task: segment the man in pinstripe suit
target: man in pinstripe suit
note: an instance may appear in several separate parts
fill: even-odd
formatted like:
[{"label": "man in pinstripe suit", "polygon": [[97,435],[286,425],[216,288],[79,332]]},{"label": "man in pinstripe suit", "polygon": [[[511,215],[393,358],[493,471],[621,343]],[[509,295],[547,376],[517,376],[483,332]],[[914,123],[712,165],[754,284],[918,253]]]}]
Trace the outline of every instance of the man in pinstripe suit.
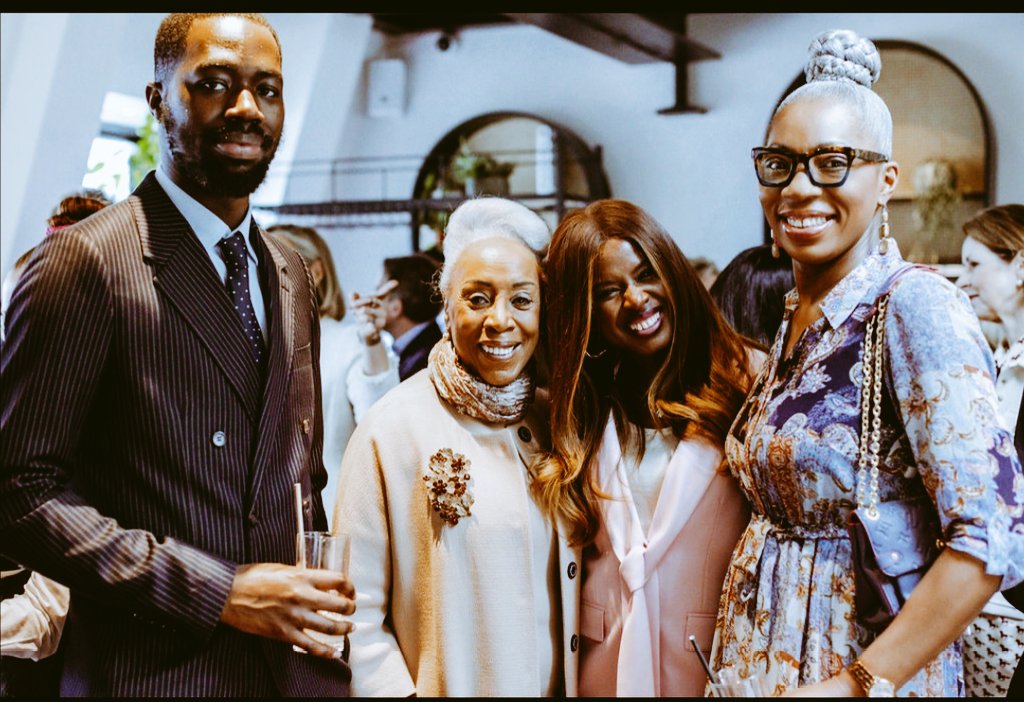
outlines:
[{"label": "man in pinstripe suit", "polygon": [[[319,615],[318,609],[351,615],[355,591],[340,575],[295,568],[293,483],[303,485],[305,528],[327,528],[319,491],[324,487],[319,369],[319,331],[311,281],[299,256],[274,243],[252,220],[248,196],[261,182],[280,138],[284,115],[280,47],[275,32],[260,15],[171,15],[160,25],[155,46],[155,81],[147,86],[147,101],[165,131],[161,165],[126,199],[42,242],[13,295],[0,365],[0,550],[17,561],[71,587],[72,606],[64,633],[62,695],[191,696],[346,695],[350,672],[335,650],[311,640],[302,629],[345,635],[351,626]],[[239,259],[230,270],[217,243],[234,233]],[[249,294],[238,298],[237,279],[248,263]],[[233,299],[224,284],[229,269],[235,294]]]}]

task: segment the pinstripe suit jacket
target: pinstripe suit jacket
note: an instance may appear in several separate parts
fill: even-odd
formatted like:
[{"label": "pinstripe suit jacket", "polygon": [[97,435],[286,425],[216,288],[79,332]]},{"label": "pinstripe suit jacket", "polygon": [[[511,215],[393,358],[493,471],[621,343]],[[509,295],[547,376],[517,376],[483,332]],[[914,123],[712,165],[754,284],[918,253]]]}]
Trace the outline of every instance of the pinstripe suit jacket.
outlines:
[{"label": "pinstripe suit jacket", "polygon": [[307,528],[327,527],[319,494],[327,480],[322,461],[318,327],[310,278],[300,258],[259,232],[269,336],[266,376],[257,368],[228,295],[207,253],[151,173],[130,198],[44,240],[28,265],[11,302],[7,339],[0,355],[0,550],[19,562],[72,587],[72,609],[66,629],[62,695],[346,695],[350,670],[342,663],[293,653],[289,645],[245,634],[218,622],[238,563],[294,561],[294,481],[304,486]]}]

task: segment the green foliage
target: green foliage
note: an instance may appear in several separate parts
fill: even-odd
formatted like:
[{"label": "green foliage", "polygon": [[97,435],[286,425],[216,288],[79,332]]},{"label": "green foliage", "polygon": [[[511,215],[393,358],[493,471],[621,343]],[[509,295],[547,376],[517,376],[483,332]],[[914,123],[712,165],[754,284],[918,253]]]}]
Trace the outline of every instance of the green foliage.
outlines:
[{"label": "green foliage", "polygon": [[462,138],[459,148],[453,156],[451,173],[454,180],[461,184],[470,179],[479,179],[493,176],[508,177],[515,168],[515,164],[510,162],[499,162],[490,154],[474,152],[470,149],[466,140]]},{"label": "green foliage", "polygon": [[134,190],[148,173],[155,168],[158,162],[160,152],[159,129],[156,121],[152,114],[147,114],[146,120],[136,132],[139,138],[136,151],[129,158],[129,162],[131,179],[130,188]]}]

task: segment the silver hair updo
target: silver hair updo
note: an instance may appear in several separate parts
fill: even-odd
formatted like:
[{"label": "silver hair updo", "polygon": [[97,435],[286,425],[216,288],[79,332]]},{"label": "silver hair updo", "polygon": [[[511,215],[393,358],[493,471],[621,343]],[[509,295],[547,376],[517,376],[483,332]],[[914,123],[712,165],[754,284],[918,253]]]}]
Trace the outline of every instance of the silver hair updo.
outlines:
[{"label": "silver hair updo", "polygon": [[818,35],[812,42],[808,50],[810,55],[805,70],[805,78],[808,83],[818,80],[851,80],[870,89],[880,76],[881,70],[881,60],[879,52],[869,39],[859,37],[855,32],[848,30],[834,30]]},{"label": "silver hair updo", "polygon": [[521,242],[537,256],[538,262],[543,258],[551,238],[551,230],[545,221],[535,212],[521,203],[500,197],[486,196],[468,200],[457,207],[452,213],[447,224],[443,241],[444,262],[439,278],[438,287],[442,297],[446,297],[451,271],[465,248],[476,241],[497,237],[510,239]]},{"label": "silver hair updo", "polygon": [[884,101],[871,89],[881,74],[881,57],[873,42],[851,30],[836,29],[820,33],[810,44],[804,71],[806,83],[789,94],[778,106],[775,116],[791,103],[808,98],[835,100],[842,102],[857,110],[866,133],[877,143],[861,145],[862,148],[872,148],[892,156],[892,117]]}]

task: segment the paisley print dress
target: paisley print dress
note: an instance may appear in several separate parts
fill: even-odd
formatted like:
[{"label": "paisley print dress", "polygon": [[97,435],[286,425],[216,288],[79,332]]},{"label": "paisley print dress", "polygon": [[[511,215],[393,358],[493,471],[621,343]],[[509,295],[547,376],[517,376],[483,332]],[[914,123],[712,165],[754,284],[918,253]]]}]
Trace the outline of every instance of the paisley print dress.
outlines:
[{"label": "paisley print dress", "polygon": [[[882,292],[891,291],[885,327],[886,365],[879,499],[883,501],[928,494],[935,502],[949,546],[982,560],[988,573],[1003,576],[1003,588],[1024,579],[1024,479],[1008,428],[998,416],[992,355],[967,298],[941,275],[904,262],[894,244],[886,255],[873,253],[839,283],[821,304],[824,315],[805,330],[788,359],[783,358],[784,337],[798,300],[795,289],[788,294],[786,316],[768,358],[726,440],[727,462],[753,506],[752,519],[737,545],[724,585],[712,653],[712,666],[761,677],[775,693],[830,678],[858,657],[874,636],[857,624],[847,516],[856,506],[856,480],[860,417],[861,346],[866,322]],[[958,640],[897,691],[899,695],[963,696],[960,644]]]}]

